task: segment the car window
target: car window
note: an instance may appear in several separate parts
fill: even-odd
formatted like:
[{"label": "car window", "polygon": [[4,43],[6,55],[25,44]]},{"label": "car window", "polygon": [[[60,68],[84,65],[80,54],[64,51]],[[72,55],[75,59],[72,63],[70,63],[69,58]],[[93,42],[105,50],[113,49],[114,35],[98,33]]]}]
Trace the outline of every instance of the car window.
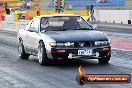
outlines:
[{"label": "car window", "polygon": [[40,24],[39,19],[35,18],[33,19],[32,20],[30,24],[29,23],[28,29],[31,27],[36,29],[37,32],[39,29],[39,22]]},{"label": "car window", "polygon": [[45,30],[46,31],[56,31],[71,30],[85,30],[92,29],[90,25],[83,19],[79,16],[57,16],[59,17],[55,16],[57,17],[45,17],[41,18],[40,27],[41,25],[41,31]]}]

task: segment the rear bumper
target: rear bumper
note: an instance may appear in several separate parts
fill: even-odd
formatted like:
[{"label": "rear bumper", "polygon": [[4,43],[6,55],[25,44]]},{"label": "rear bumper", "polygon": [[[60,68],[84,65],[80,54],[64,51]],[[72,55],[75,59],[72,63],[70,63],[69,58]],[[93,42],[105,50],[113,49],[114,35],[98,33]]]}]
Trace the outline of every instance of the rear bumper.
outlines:
[{"label": "rear bumper", "polygon": [[[110,57],[111,55],[111,46],[103,46],[101,47],[91,47],[77,48],[52,48],[51,50],[51,54],[50,52],[51,55],[49,56],[53,56],[51,57],[55,59],[62,58],[60,59],[66,58],[73,59],[74,58],[89,59],[96,59],[108,56]],[[89,50],[89,49],[93,51],[93,54],[91,55],[78,55],[78,50]],[[110,49],[108,50],[102,50],[105,48]],[[60,50],[60,52],[57,51]]]}]

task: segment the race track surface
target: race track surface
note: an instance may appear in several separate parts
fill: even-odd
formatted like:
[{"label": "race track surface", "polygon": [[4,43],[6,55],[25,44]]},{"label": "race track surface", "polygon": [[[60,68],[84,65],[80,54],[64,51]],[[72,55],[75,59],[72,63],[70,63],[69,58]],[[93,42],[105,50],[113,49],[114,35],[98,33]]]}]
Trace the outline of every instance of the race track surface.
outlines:
[{"label": "race track surface", "polygon": [[78,69],[78,68],[81,64],[86,71],[86,72],[92,74],[92,73],[101,74],[128,74],[132,75],[132,37],[131,32],[132,34],[132,29],[122,30],[119,29],[121,28],[112,29],[114,28],[106,28],[100,27],[96,30],[102,31],[109,35],[111,39],[112,45],[112,57],[109,63],[110,64],[99,64],[97,60],[85,60],[80,58],[79,60],[73,60],[65,61],[61,60],[59,61],[53,62],[52,66],[40,66],[38,62],[37,57],[33,56],[30,57],[29,60],[20,60],[18,56],[18,53],[16,39],[16,32],[14,32],[0,31],[0,88],[132,88],[132,83],[128,84],[88,84],[83,86],[79,86],[76,82],[76,76]]}]

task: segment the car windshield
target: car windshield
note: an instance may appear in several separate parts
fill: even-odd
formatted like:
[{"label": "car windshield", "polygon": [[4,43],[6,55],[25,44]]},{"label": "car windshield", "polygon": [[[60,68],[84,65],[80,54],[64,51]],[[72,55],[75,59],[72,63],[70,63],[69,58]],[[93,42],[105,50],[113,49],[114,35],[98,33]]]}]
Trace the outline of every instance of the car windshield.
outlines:
[{"label": "car windshield", "polygon": [[45,17],[41,18],[41,23],[40,21],[41,26],[40,24],[41,28],[41,31],[44,31],[42,30],[47,31],[59,31],[74,30],[92,30],[92,27],[83,19],[79,16],[61,16],[57,17]]}]

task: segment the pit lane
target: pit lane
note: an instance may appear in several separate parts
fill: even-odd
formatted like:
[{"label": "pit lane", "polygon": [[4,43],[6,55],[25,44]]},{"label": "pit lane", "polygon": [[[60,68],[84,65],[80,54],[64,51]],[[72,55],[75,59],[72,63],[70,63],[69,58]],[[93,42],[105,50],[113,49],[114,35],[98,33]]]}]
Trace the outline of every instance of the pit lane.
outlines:
[{"label": "pit lane", "polygon": [[[91,74],[94,73],[100,73],[105,74],[109,73],[118,74],[128,74],[132,75],[132,56],[131,41],[130,43],[126,41],[125,41],[126,46],[129,45],[130,49],[123,46],[117,47],[119,46],[117,45],[123,41],[115,42],[117,43],[113,42],[113,44],[117,44],[113,46],[112,52],[112,56],[111,61],[107,64],[99,64],[97,60],[76,60],[62,61],[62,60],[54,62],[51,66],[40,66],[38,62],[36,57],[31,56],[28,60],[20,60],[18,56],[16,38],[16,32],[0,31],[0,80],[0,87],[3,88],[83,88],[130,88],[132,87],[132,83],[128,84],[90,84],[82,86],[79,86],[76,82],[75,78],[76,80],[77,69],[81,64],[86,71],[86,72]],[[107,29],[102,27],[100,27],[96,30],[103,31],[109,35],[112,40],[113,41],[120,40],[121,37],[124,40],[132,40],[132,36],[124,30],[120,31],[120,28],[113,30],[115,29],[109,30],[112,28],[107,27]],[[128,31],[132,32],[132,29],[128,29]]]}]

